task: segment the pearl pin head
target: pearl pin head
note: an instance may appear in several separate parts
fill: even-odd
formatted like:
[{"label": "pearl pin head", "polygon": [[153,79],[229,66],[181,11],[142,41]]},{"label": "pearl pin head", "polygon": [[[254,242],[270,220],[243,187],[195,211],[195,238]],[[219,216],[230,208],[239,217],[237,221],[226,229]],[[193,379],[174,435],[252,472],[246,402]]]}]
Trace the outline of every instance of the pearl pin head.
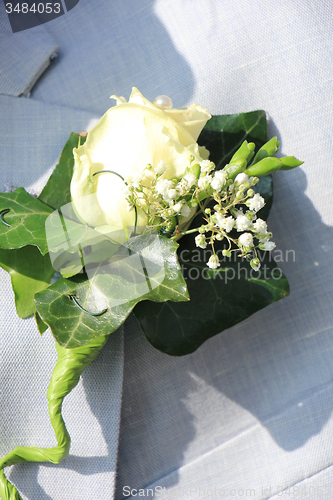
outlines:
[{"label": "pearl pin head", "polygon": [[173,106],[173,104],[171,98],[165,95],[159,95],[154,99],[153,104],[157,107],[163,110],[171,110]]}]

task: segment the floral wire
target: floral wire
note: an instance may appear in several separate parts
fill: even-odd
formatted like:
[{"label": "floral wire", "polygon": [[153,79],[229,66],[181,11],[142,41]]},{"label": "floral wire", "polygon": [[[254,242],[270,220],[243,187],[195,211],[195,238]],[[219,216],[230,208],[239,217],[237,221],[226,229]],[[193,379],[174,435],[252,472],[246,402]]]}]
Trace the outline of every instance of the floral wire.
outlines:
[{"label": "floral wire", "polygon": [[75,304],[80,310],[86,313],[91,316],[97,317],[102,315],[106,313],[108,309],[107,308],[102,311],[97,313],[93,313],[83,308],[78,301],[76,296],[74,295],[69,295],[69,297]]},{"label": "floral wire", "polygon": [[4,216],[11,210],[9,209],[3,209],[0,213],[0,219],[2,223],[8,227],[11,227],[11,225],[7,222],[4,220]]},{"label": "floral wire", "polygon": [[[117,176],[124,182],[126,186],[128,185],[124,178],[118,173],[114,171],[108,170],[102,170],[94,173],[93,172],[93,176],[103,173],[111,173]],[[137,235],[136,234],[137,224],[138,217],[137,208],[134,204],[135,216],[135,218],[133,236]]]},{"label": "floral wire", "polygon": [[142,267],[145,276],[146,282],[150,293],[152,291],[152,287],[151,284],[145,263],[143,258],[140,252],[139,256]]},{"label": "floral wire", "polygon": [[137,208],[134,204],[135,215],[135,219],[134,228],[132,236],[136,236],[137,223],[138,215]]},{"label": "floral wire", "polygon": [[102,171],[98,171],[93,174],[93,176],[94,176],[98,174],[105,173],[111,173],[118,176],[118,177],[122,179],[122,181],[124,181],[126,185],[127,185],[127,184],[124,178],[118,173],[114,171],[108,170],[100,170]]}]

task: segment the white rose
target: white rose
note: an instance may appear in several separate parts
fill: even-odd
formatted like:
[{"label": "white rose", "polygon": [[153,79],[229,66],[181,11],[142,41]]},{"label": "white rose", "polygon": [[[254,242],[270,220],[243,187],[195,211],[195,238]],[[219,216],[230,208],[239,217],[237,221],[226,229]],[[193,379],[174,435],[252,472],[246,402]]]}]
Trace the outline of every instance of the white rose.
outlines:
[{"label": "white rose", "polygon": [[[206,154],[196,143],[197,137],[211,115],[202,107],[194,105],[184,109],[161,110],[147,99],[134,87],[128,103],[123,97],[111,96],[117,100],[117,105],[109,109],[93,129],[89,132],[85,144],[73,150],[75,162],[71,186],[71,195],[76,213],[84,222],[94,227],[107,226],[118,228],[134,227],[135,213],[134,209],[128,211],[128,203],[126,199],[126,180],[140,179],[143,185],[149,187],[151,180],[144,172],[149,163],[156,169],[162,164],[168,165],[161,178],[168,179],[181,178],[189,164],[189,157],[194,155],[195,161],[200,162]],[[145,225],[146,220],[143,211],[139,209],[137,225]],[[110,171],[115,173],[106,172],[94,175],[101,171]]]},{"label": "white rose", "polygon": [[203,128],[208,120],[212,117],[203,106],[194,104],[186,108],[166,110],[165,111],[168,115],[181,125],[190,133],[194,140],[196,142]]}]

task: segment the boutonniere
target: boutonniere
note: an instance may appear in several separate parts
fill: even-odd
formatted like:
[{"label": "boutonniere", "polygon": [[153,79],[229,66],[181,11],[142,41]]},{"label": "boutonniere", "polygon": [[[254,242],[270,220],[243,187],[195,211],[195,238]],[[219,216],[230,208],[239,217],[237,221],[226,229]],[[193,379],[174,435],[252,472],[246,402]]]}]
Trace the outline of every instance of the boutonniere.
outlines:
[{"label": "boutonniere", "polygon": [[83,371],[96,357],[110,336],[133,311],[145,336],[154,347],[165,353],[178,356],[194,352],[205,340],[289,294],[288,281],[272,258],[275,246],[267,221],[273,195],[272,173],[297,167],[302,163],[292,156],[278,158],[279,143],[276,136],[267,141],[266,115],[263,111],[213,117],[201,106],[195,105],[182,109],[174,109],[170,97],[160,96],[150,103],[135,87],[128,102],[122,97],[112,96],[117,102],[88,133],[72,134],[62,152],[59,162],[40,195],[36,199],[22,188],[0,195],[0,266],[11,274],[17,312],[20,318],[35,314],[38,330],[42,334],[49,328],[54,336],[58,356],[47,394],[50,417],[57,443],[53,448],[17,447],[0,461],[0,494],[3,499],[21,498],[15,487],[8,482],[2,470],[7,466],[23,461],[48,461],[58,464],[70,451],[70,438],[61,413],[63,399],[76,386]]}]

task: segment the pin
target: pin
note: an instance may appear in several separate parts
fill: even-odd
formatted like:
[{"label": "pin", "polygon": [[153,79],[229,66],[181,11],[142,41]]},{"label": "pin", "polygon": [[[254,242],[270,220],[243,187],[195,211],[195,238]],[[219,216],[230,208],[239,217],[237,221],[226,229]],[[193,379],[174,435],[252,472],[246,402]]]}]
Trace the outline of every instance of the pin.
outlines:
[{"label": "pin", "polygon": [[93,176],[98,175],[96,174],[107,173],[111,173],[118,176],[118,177],[122,179],[123,183],[124,181],[127,186],[127,184],[122,176],[118,173],[114,171],[108,170],[100,170],[102,171],[98,171],[93,174]]},{"label": "pin", "polygon": [[3,209],[0,213],[0,219],[2,223],[9,227],[11,227],[11,225],[4,220],[4,216],[11,210],[9,209]]},{"label": "pin", "polygon": [[69,297],[75,304],[80,310],[88,314],[89,315],[96,317],[100,316],[106,313],[108,309],[107,308],[98,313],[93,313],[88,311],[81,306],[77,299],[75,295],[69,295]]},{"label": "pin", "polygon": [[[119,177],[125,184],[127,187],[127,184],[124,178],[118,173],[114,171],[108,170],[101,170],[103,171],[98,171],[93,174],[93,176],[103,173],[111,173]],[[132,234],[132,236],[136,236],[137,222],[138,216],[137,209],[137,208],[134,204],[135,215],[134,230]]]}]

